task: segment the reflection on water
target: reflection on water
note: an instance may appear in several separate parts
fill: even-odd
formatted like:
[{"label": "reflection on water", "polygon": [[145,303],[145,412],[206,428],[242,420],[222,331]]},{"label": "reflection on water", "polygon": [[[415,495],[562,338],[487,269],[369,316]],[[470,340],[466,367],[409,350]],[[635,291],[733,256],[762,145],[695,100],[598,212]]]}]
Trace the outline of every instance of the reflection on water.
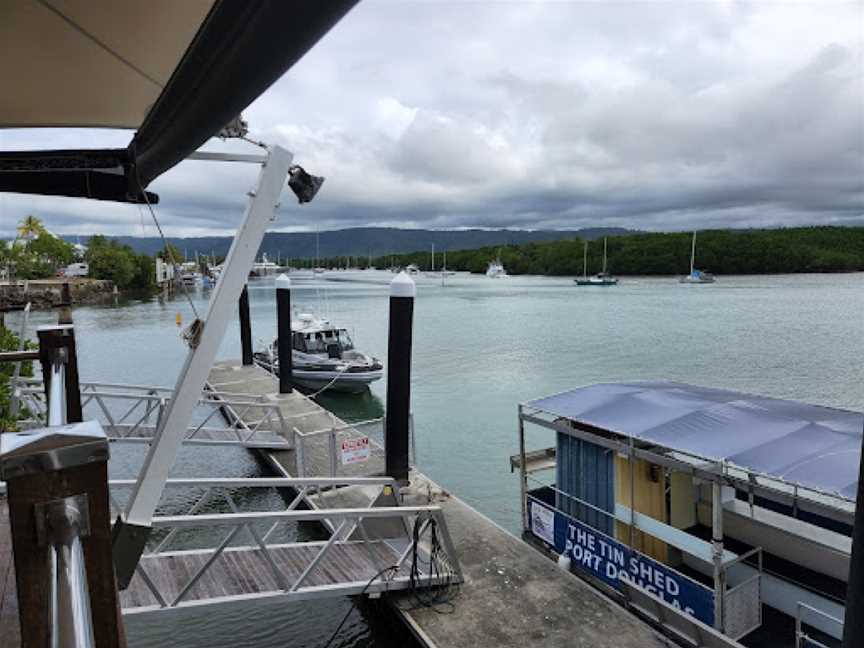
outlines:
[{"label": "reflection on water", "polygon": [[[617,288],[576,288],[570,278],[513,277],[503,280],[458,276],[441,283],[419,276],[415,317],[412,398],[419,466],[432,477],[507,528],[518,528],[518,482],[509,474],[507,457],[516,449],[516,403],[592,382],[641,379],[670,379],[854,409],[864,409],[864,369],[858,361],[864,351],[860,313],[864,274],[719,277],[717,285],[683,286],[673,278],[625,278]],[[162,302],[157,299],[120,301],[117,306],[91,306],[74,309],[82,379],[172,386],[186,354],[174,317],[179,311],[185,324],[193,321],[189,305],[181,296]],[[342,618],[346,600],[295,606],[277,602],[193,619],[130,631],[135,646],[193,645],[320,646]],[[291,299],[298,311],[314,311],[349,329],[358,349],[386,360],[389,273],[335,273],[343,281],[294,280]],[[215,467],[221,475],[260,475],[262,468],[247,452],[196,448],[183,449],[175,474],[209,476]],[[276,332],[273,278],[250,282],[250,306],[256,347],[270,341]],[[324,393],[321,403],[351,421],[382,416],[386,377],[364,398]],[[356,613],[339,646],[393,646],[389,630],[379,636],[367,617]],[[113,448],[112,474],[131,474],[140,460],[138,450]],[[237,321],[230,323],[219,354],[222,359],[240,357]],[[170,494],[166,506],[181,509],[192,502],[188,494]],[[198,290],[194,295],[199,312],[205,312],[208,293]],[[53,314],[36,313],[33,325],[53,321]],[[272,492],[253,497],[280,497]]]}]

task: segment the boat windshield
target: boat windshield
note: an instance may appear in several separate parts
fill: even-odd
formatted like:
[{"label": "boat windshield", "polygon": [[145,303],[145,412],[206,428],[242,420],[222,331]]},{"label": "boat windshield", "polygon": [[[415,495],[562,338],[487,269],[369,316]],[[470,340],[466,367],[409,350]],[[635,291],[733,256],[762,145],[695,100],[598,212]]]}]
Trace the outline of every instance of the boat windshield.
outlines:
[{"label": "boat windshield", "polygon": [[337,344],[344,351],[354,349],[353,343],[346,329],[328,329],[320,331],[307,333],[303,336],[307,353],[323,353],[328,351],[332,345]]},{"label": "boat windshield", "polygon": [[352,340],[346,329],[338,329],[337,334],[343,350],[354,350],[354,345]]}]

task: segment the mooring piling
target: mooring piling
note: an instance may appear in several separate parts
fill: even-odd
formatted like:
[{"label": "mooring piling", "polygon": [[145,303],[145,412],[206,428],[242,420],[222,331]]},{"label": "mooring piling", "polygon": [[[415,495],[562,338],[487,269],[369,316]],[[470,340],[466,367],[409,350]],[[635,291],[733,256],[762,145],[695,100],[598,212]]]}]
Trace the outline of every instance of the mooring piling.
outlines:
[{"label": "mooring piling", "polygon": [[416,283],[404,272],[400,272],[391,282],[390,290],[385,435],[385,474],[403,483],[408,483],[409,467],[409,444],[410,390],[413,320],[414,301],[416,294]]},{"label": "mooring piling", "polygon": [[277,330],[277,348],[279,363],[279,394],[285,394],[292,392],[293,374],[291,312],[291,280],[286,274],[280,274],[276,280]]},{"label": "mooring piling", "polygon": [[252,338],[250,313],[248,291],[248,286],[244,284],[239,300],[239,313],[240,331],[242,355],[242,365],[248,366],[253,364]]}]

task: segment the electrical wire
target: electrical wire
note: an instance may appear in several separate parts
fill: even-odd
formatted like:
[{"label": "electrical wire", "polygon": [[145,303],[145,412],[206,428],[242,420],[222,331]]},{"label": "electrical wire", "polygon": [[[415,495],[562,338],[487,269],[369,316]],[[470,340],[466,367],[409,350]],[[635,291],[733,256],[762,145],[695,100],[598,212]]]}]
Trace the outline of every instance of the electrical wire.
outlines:
[{"label": "electrical wire", "polygon": [[[352,600],[352,604],[351,606],[343,617],[341,621],[328,640],[324,645],[323,648],[329,648],[349,617],[356,607]],[[390,565],[379,571],[373,576],[369,580],[359,594],[359,596],[364,595],[373,582],[387,572],[396,572],[400,568],[396,565]]]}]

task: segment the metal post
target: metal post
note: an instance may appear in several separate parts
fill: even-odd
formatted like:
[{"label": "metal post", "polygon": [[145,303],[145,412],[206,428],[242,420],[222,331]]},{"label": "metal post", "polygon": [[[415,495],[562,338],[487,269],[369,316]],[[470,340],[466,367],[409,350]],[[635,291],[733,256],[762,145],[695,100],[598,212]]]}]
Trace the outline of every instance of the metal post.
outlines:
[{"label": "metal post", "polygon": [[861,457],[859,463],[859,476],[857,489],[855,518],[853,532],[843,632],[843,648],[855,648],[864,645],[864,449],[862,449]]},{"label": "metal post", "polygon": [[530,529],[530,520],[527,502],[527,479],[525,429],[524,422],[522,418],[522,405],[518,405],[518,435],[520,459],[520,484],[522,512],[523,532],[528,532]]},{"label": "metal post", "polygon": [[722,632],[724,627],[723,614],[724,608],[723,601],[725,591],[723,565],[723,521],[722,488],[720,481],[713,481],[712,486],[712,551],[714,592],[715,596],[714,607],[714,628]]},{"label": "metal post", "polygon": [[152,517],[161,497],[163,488],[200,397],[233,311],[242,291],[265,232],[271,222],[287,177],[292,155],[281,147],[273,147],[262,167],[256,192],[250,194],[251,199],[224,264],[223,270],[213,291],[205,320],[196,345],[190,349],[171,399],[159,424],[126,510],[126,518],[115,525],[115,554],[118,579],[123,587],[131,579],[149,534]]},{"label": "metal post", "polygon": [[239,298],[239,312],[240,332],[242,356],[242,365],[249,366],[253,364],[252,338],[248,290],[248,286],[244,285]]},{"label": "metal post", "polygon": [[284,394],[291,393],[292,389],[293,375],[291,312],[291,280],[286,274],[280,274],[276,280],[277,329],[279,372],[279,393]]},{"label": "metal post", "polygon": [[404,272],[400,272],[390,283],[390,299],[387,374],[385,445],[385,474],[404,484],[408,482],[409,470],[409,427],[411,366],[413,315],[416,286],[413,280]]},{"label": "metal post", "polygon": [[48,646],[60,648],[112,648],[125,645],[120,619],[111,553],[111,539],[107,473],[108,441],[98,422],[90,422],[32,430],[25,433],[8,433],[0,436],[0,479],[7,480],[22,646]]},{"label": "metal post", "polygon": [[77,364],[77,356],[74,329],[71,325],[41,326],[37,331],[45,392],[48,399],[48,411],[51,412],[51,383],[55,365],[62,364],[64,378],[65,422],[72,423],[77,423],[83,420]]}]

